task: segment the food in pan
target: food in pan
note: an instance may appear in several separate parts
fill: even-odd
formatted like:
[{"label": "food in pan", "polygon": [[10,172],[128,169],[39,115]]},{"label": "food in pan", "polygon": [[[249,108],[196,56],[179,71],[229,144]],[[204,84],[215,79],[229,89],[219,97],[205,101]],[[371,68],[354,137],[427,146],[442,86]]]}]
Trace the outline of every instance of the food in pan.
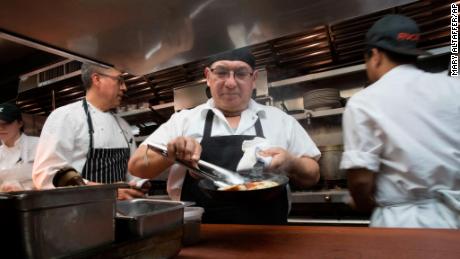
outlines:
[{"label": "food in pan", "polygon": [[264,180],[262,181],[258,181],[248,182],[241,184],[224,187],[219,188],[220,191],[242,191],[255,190],[273,187],[278,185],[278,183],[274,181],[268,180]]}]

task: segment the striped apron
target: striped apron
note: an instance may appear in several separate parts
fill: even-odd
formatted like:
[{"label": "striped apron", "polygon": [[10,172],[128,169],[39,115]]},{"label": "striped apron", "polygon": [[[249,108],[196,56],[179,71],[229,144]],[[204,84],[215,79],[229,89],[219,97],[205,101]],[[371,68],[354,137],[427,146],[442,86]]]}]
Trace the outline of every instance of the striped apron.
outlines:
[{"label": "striped apron", "polygon": [[130,156],[130,146],[128,140],[124,134],[122,129],[116,117],[114,117],[119,127],[122,131],[123,136],[128,146],[127,148],[94,148],[93,143],[93,136],[94,130],[91,117],[89,111],[87,102],[84,98],[83,105],[87,119],[89,131],[90,144],[89,145],[89,150],[87,154],[87,159],[83,168],[82,173],[83,178],[93,182],[104,183],[112,183],[125,181],[126,179],[128,161]]}]

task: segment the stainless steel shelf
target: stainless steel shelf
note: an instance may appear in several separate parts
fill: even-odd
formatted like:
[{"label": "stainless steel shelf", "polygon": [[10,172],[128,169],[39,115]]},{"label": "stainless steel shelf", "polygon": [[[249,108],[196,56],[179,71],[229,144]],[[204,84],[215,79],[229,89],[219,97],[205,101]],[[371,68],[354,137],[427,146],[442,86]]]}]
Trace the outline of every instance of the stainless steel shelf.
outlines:
[{"label": "stainless steel shelf", "polygon": [[151,108],[154,110],[158,110],[170,108],[174,108],[174,102],[170,102],[168,103],[160,104],[152,106]]},{"label": "stainless steel shelf", "polygon": [[325,110],[316,111],[306,110],[302,113],[295,114],[291,115],[298,120],[301,120],[306,119],[310,117],[311,118],[325,117],[328,116],[339,115],[343,113],[345,108],[344,107],[340,107],[342,108],[338,108]]},{"label": "stainless steel shelf", "polygon": [[314,191],[292,192],[291,195],[291,199],[292,203],[339,203],[346,204],[352,199],[348,191],[349,190],[336,190]]},{"label": "stainless steel shelf", "polygon": [[151,109],[156,110],[158,110],[170,108],[174,108],[174,102],[168,102],[170,103],[166,103],[152,106],[147,108],[143,108],[129,111],[118,113],[119,116],[124,117],[146,113],[151,111]]},{"label": "stainless steel shelf", "polygon": [[322,79],[336,76],[348,74],[358,72],[365,71],[365,65],[363,64],[357,64],[359,65],[350,66],[323,72],[315,73],[297,77],[282,80],[269,83],[269,88],[280,87],[290,85],[303,82]]},{"label": "stainless steel shelf", "polygon": [[[303,82],[316,80],[338,76],[353,73],[360,72],[364,72],[366,68],[365,69],[365,64],[360,64],[336,69],[317,73],[309,74],[301,76],[282,80],[269,83],[269,87],[273,88],[286,86],[294,84]],[[445,46],[444,47],[434,48],[427,51],[434,56],[445,54],[450,52],[450,46]],[[418,59],[424,59],[432,56],[422,56]]]},{"label": "stainless steel shelf", "polygon": [[143,109],[138,109],[124,112],[118,113],[119,116],[123,117],[132,116],[130,115],[135,115],[148,112],[150,111],[150,108],[141,108]]},{"label": "stainless steel shelf", "polygon": [[428,50],[428,52],[432,54],[432,56],[426,55],[428,56],[423,56],[419,57],[419,59],[423,59],[432,57],[433,56],[441,55],[445,54],[450,53],[451,49],[450,50],[450,46],[443,46],[445,47],[441,47]]},{"label": "stainless steel shelf", "polygon": [[145,139],[149,137],[150,136],[138,136],[134,137],[135,142],[141,142],[145,140]]}]

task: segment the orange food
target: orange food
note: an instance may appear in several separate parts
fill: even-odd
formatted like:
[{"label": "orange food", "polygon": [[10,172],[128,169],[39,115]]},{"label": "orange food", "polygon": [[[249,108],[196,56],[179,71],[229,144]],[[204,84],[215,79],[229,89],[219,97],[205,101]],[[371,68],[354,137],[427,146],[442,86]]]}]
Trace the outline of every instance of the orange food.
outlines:
[{"label": "orange food", "polygon": [[278,185],[278,183],[270,180],[265,180],[261,181],[258,181],[248,182],[241,184],[224,187],[219,188],[219,190],[224,191],[240,191],[255,190],[273,187]]}]

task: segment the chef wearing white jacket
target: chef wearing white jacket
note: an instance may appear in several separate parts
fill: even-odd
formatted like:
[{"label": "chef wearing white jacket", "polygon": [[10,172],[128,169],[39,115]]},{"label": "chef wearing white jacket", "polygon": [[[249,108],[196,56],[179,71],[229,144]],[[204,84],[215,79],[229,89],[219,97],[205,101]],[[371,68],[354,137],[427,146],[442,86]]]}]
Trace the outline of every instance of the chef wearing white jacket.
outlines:
[{"label": "chef wearing white jacket", "polygon": [[345,150],[341,163],[341,169],[348,169],[348,183],[351,194],[357,207],[363,210],[373,210],[370,226],[377,227],[448,228],[460,228],[460,83],[444,74],[431,74],[417,69],[413,64],[421,51],[415,48],[419,37],[418,27],[412,19],[399,15],[388,15],[375,23],[366,35],[367,50],[365,56],[368,77],[373,84],[353,96],[346,105],[343,120]]},{"label": "chef wearing white jacket", "polygon": [[[80,173],[84,180],[89,184],[112,183],[128,181],[132,178],[127,171],[127,165],[130,155],[136,148],[129,125],[121,118],[112,112],[120,103],[124,93],[127,89],[120,71],[112,68],[105,68],[92,64],[83,64],[81,69],[83,85],[87,89],[85,99],[59,108],[52,112],[47,119],[42,130],[33,169],[33,179],[35,186],[39,189],[55,188],[55,175],[61,170],[70,170]],[[142,192],[132,189],[119,189],[118,199],[126,199],[145,196]]]},{"label": "chef wearing white jacket", "polygon": [[0,147],[0,192],[27,190],[33,189],[32,174],[32,167],[34,159],[36,147],[38,141],[37,137],[28,136],[22,132],[23,123],[20,109],[16,105],[9,103],[0,104],[0,137],[2,144]]}]

